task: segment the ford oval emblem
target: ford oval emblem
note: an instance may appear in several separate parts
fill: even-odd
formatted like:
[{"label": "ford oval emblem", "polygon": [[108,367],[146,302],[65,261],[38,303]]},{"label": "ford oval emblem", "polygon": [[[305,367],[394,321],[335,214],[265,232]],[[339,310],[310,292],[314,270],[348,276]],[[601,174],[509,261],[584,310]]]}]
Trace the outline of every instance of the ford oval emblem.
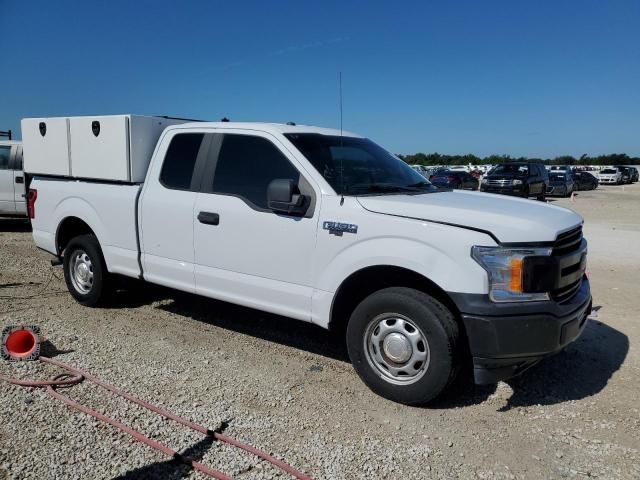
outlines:
[{"label": "ford oval emblem", "polygon": [[98,121],[93,121],[91,125],[93,134],[97,137],[99,135],[100,131],[100,122]]},{"label": "ford oval emblem", "polygon": [[47,129],[46,124],[45,122],[40,122],[39,125],[39,131],[42,137],[44,137],[46,134]]}]

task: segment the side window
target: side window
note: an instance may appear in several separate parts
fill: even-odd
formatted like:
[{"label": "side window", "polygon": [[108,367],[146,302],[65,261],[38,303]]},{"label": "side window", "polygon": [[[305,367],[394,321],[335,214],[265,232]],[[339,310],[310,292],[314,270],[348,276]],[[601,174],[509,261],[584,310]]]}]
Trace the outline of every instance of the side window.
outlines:
[{"label": "side window", "polygon": [[160,176],[160,180],[161,184],[170,189],[185,190],[191,190],[191,185],[193,173],[196,161],[204,135],[201,133],[186,133],[175,135],[171,141],[164,160]]},{"label": "side window", "polygon": [[270,141],[261,137],[255,136],[225,133],[218,158],[213,180],[212,192],[237,196],[261,209],[267,209],[267,187],[273,179],[291,179],[298,183],[300,178],[300,174],[279,149]]},{"label": "side window", "polygon": [[0,146],[0,170],[5,170],[9,169],[9,162],[10,158],[11,148],[10,146]]}]

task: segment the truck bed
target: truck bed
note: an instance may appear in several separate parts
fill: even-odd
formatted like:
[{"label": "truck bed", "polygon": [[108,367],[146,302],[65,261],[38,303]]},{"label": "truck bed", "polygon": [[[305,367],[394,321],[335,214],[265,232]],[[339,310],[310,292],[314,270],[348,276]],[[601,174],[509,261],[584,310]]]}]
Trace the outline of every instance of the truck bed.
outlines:
[{"label": "truck bed", "polygon": [[56,240],[58,226],[66,219],[81,215],[82,220],[89,225],[98,238],[109,271],[135,277],[139,276],[138,254],[136,228],[136,197],[142,186],[137,184],[122,184],[84,181],[46,177],[34,177],[30,187],[38,191],[35,207],[35,217],[32,221],[34,239],[37,247],[56,255],[61,253],[57,251]]}]

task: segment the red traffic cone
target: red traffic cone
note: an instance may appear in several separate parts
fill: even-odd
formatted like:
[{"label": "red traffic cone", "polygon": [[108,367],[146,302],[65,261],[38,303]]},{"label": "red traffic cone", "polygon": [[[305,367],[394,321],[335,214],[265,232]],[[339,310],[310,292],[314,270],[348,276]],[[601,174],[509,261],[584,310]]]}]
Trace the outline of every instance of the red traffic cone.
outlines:
[{"label": "red traffic cone", "polygon": [[34,360],[38,359],[40,352],[40,346],[41,340],[39,327],[35,326],[6,326],[2,332],[2,338],[1,355],[6,360]]}]

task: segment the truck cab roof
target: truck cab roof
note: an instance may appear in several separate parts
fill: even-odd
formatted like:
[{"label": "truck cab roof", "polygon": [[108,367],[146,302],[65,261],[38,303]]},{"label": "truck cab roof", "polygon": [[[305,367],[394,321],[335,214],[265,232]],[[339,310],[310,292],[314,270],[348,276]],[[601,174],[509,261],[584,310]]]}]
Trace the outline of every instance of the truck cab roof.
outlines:
[{"label": "truck cab roof", "polygon": [[275,134],[308,133],[335,136],[341,136],[359,138],[365,138],[360,135],[350,132],[337,129],[328,128],[304,125],[296,125],[262,122],[190,122],[172,126],[177,129],[189,128],[203,128],[253,130]]}]

